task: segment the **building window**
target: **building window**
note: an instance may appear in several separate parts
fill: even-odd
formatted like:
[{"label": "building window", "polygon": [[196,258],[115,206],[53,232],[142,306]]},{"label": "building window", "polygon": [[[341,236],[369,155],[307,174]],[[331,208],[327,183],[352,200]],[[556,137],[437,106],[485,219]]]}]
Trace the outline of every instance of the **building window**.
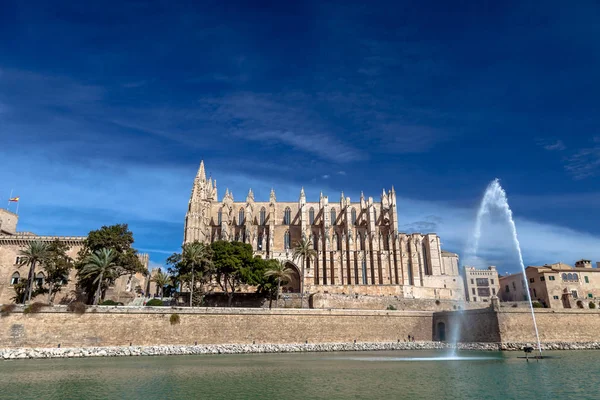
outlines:
[{"label": "building window", "polygon": [[11,275],[10,285],[15,285],[19,283],[20,278],[20,274],[18,272],[14,272],[12,276]]},{"label": "building window", "polygon": [[318,242],[317,238],[315,234],[313,234],[312,237],[313,246],[314,250],[318,250]]},{"label": "building window", "polygon": [[257,244],[257,248],[258,250],[262,250],[262,247],[263,235],[261,232],[258,236]]},{"label": "building window", "polygon": [[473,299],[474,302],[477,302],[477,298],[475,296]]},{"label": "building window", "polygon": [[588,293],[588,298],[593,298],[593,294],[592,293]]},{"label": "building window", "polygon": [[[513,289],[517,290],[516,289],[516,284],[513,280],[512,285],[513,285]],[[523,283],[524,285],[524,282]]]},{"label": "building window", "polygon": [[343,250],[342,249],[341,242],[341,236],[336,233],[335,235],[334,233],[334,238],[336,249],[334,250],[339,251]]},{"label": "building window", "polygon": [[491,285],[494,285],[494,279],[490,279]]},{"label": "building window", "polygon": [[472,294],[475,295],[476,293],[476,292],[475,288],[472,288]]},{"label": "building window", "polygon": [[362,236],[364,235],[359,234],[358,237],[359,237],[360,245],[360,250],[363,251],[365,250],[365,237]]},{"label": "building window", "polygon": [[534,283],[534,278],[530,278],[529,281],[530,283]]},{"label": "building window", "polygon": [[41,272],[39,272],[36,276],[35,280],[38,287],[39,286],[43,286],[44,282],[44,277],[45,277],[43,273]]},{"label": "building window", "polygon": [[565,273],[564,272],[561,276],[563,281],[566,281],[568,278],[567,274]]},{"label": "building window", "polygon": [[223,210],[219,209],[218,214],[218,225],[222,225],[222,211]]},{"label": "building window", "polygon": [[492,288],[492,294],[495,295],[496,295],[496,289],[494,288]]},{"label": "building window", "polygon": [[489,286],[489,283],[488,278],[476,278],[476,282],[477,286]]},{"label": "building window", "polygon": [[245,213],[244,215],[244,210],[242,207],[239,211],[238,218],[238,225],[242,225],[244,223],[244,219]]},{"label": "building window", "polygon": [[554,276],[550,276],[548,277],[550,281],[554,281],[555,279],[555,277]]},{"label": "building window", "polygon": [[471,279],[471,283],[473,286],[474,282],[474,279]]},{"label": "building window", "polygon": [[479,287],[478,289],[477,287],[477,292],[478,296],[483,297],[489,297],[490,295],[490,289],[487,287]]},{"label": "building window", "polygon": [[541,276],[540,279],[540,281],[545,281],[545,277],[543,276]]},{"label": "building window", "polygon": [[534,297],[537,297],[536,290],[534,287],[533,292]]},{"label": "building window", "polygon": [[288,207],[287,206],[284,212],[284,219],[283,221],[284,225],[290,225],[291,221],[291,209]]},{"label": "building window", "polygon": [[567,280],[571,281],[572,279],[573,281],[573,274],[569,273],[568,275],[567,273]]},{"label": "building window", "polygon": [[585,283],[589,283],[589,279],[588,276],[586,276],[584,277]]},{"label": "building window", "polygon": [[290,235],[289,231],[286,231],[284,235],[284,248],[286,249],[290,249]]},{"label": "building window", "polygon": [[572,292],[571,293],[573,298],[576,299],[578,298],[578,292],[576,290],[572,290]]},{"label": "building window", "polygon": [[354,225],[356,224],[356,220],[357,216],[356,209],[352,208],[351,211],[351,224]]},{"label": "building window", "polygon": [[336,213],[335,209],[332,208],[330,212],[331,225],[336,225]]},{"label": "building window", "polygon": [[367,271],[366,260],[362,260],[362,282],[365,286],[367,283]]},{"label": "building window", "polygon": [[309,210],[309,224],[312,225],[314,224],[315,216],[315,212],[313,207],[312,206]]},{"label": "building window", "polygon": [[510,292],[509,285],[506,285],[505,288],[505,292],[508,293]]},{"label": "building window", "polygon": [[559,298],[559,296],[555,296],[557,295],[553,296],[554,301],[555,300],[558,300]]},{"label": "building window", "polygon": [[262,207],[260,211],[259,218],[260,225],[264,225],[266,220],[266,211],[265,207]]},{"label": "building window", "polygon": [[15,264],[16,265],[20,265],[21,259],[21,257],[16,257]]},{"label": "building window", "polygon": [[573,280],[578,281],[578,275],[579,274],[575,273],[573,275]]}]

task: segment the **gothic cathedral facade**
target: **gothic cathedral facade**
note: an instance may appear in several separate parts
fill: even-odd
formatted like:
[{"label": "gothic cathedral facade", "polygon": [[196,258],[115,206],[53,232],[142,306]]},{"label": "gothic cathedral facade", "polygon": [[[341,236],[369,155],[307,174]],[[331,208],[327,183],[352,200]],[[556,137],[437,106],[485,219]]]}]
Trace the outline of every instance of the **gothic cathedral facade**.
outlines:
[{"label": "gothic cathedral facade", "polygon": [[[395,190],[382,191],[379,203],[362,195],[359,202],[353,202],[342,193],[339,202],[329,202],[328,197],[321,194],[318,202],[307,202],[303,188],[297,202],[278,202],[273,189],[268,202],[255,201],[251,188],[244,202],[235,202],[232,192],[227,191],[219,201],[216,180],[206,178],[204,163],[202,161],[193,184],[185,221],[184,243],[197,241],[208,243],[218,240],[241,241],[252,245],[255,255],[268,259],[276,259],[288,262],[296,270],[297,280],[303,279],[305,293],[324,293],[354,295],[387,295],[409,298],[464,300],[463,282],[459,274],[458,255],[441,250],[440,239],[436,234],[398,233],[398,216]],[[292,258],[293,246],[303,238],[309,239],[318,255],[303,266]],[[300,290],[298,285],[292,291]]]}]

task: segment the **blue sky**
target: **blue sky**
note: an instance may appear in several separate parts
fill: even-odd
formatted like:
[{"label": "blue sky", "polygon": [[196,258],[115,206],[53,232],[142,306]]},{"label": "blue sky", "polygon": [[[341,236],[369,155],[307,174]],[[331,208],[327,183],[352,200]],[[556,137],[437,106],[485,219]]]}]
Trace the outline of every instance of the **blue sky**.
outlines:
[{"label": "blue sky", "polygon": [[[0,202],[14,190],[20,197],[20,229],[43,234],[82,235],[102,225],[127,221],[134,232],[138,249],[150,252],[153,263],[159,264],[181,244],[185,211],[192,181],[201,158],[218,182],[221,196],[227,186],[241,200],[252,186],[257,197],[266,199],[272,185],[280,200],[296,200],[302,184],[315,200],[320,190],[336,201],[341,190],[356,199],[362,191],[375,197],[393,184],[399,196],[399,230],[438,232],[446,249],[463,254],[479,200],[489,180],[501,178],[515,215],[527,265],[560,261],[572,263],[583,256],[600,262],[600,117],[600,41],[600,6],[591,1],[565,2],[424,2],[149,2],[122,0],[114,3],[3,1],[0,24]],[[506,223],[492,215],[484,226],[480,263],[498,265],[502,273],[516,269],[514,251],[506,239]]]}]

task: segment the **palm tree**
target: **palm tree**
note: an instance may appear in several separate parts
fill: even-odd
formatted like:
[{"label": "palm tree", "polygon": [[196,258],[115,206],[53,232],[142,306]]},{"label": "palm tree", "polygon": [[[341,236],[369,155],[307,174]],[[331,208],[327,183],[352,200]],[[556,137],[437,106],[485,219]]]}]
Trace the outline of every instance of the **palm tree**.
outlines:
[{"label": "palm tree", "polygon": [[163,295],[163,290],[166,285],[170,285],[171,283],[171,277],[160,270],[158,270],[158,272],[152,277],[150,281],[155,283],[160,291],[160,296],[162,299]]},{"label": "palm tree", "polygon": [[292,254],[294,260],[301,259],[301,266],[300,289],[301,291],[301,307],[303,307],[304,289],[304,278],[305,262],[317,256],[317,252],[313,249],[313,245],[311,240],[304,237],[299,241],[297,241]]},{"label": "palm tree", "polygon": [[271,264],[264,274],[265,278],[271,277],[275,277],[278,283],[277,290],[277,303],[279,302],[280,294],[280,287],[282,281],[287,281],[291,280],[294,270],[282,261],[278,261]]},{"label": "palm tree", "polygon": [[94,278],[93,283],[97,283],[97,287],[93,302],[93,305],[97,305],[99,301],[102,290],[102,286],[105,280],[116,277],[118,267],[115,262],[117,254],[111,249],[104,248],[97,251],[87,257],[85,261],[85,264],[80,273],[83,278]]},{"label": "palm tree", "polygon": [[23,304],[27,301],[30,302],[33,289],[33,284],[35,273],[35,266],[42,263],[48,258],[48,244],[41,242],[35,241],[28,244],[26,248],[20,251],[19,264],[20,266],[25,265],[29,265],[28,281],[26,294],[23,299]]},{"label": "palm tree", "polygon": [[191,275],[190,298],[190,307],[192,307],[192,303],[194,287],[194,278],[195,274],[194,269],[198,272],[202,271],[201,267],[206,264],[209,260],[209,247],[208,247],[202,243],[195,241],[197,242],[188,243],[183,246],[182,253],[182,259],[183,263],[191,267]]}]

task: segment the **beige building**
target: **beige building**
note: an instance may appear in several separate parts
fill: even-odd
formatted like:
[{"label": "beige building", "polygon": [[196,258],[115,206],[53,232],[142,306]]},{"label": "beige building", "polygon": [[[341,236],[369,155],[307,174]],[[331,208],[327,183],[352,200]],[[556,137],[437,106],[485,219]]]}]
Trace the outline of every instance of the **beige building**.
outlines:
[{"label": "beige building", "polygon": [[499,283],[498,274],[495,266],[491,266],[486,269],[477,269],[474,267],[465,266],[464,270],[465,292],[466,300],[470,302],[489,302],[493,296],[497,296],[499,292]]},{"label": "beige building", "polygon": [[[216,180],[206,179],[204,164],[201,163],[193,184],[185,221],[184,243],[196,241],[207,243],[217,240],[238,240],[252,245],[255,255],[265,258],[287,261],[295,271],[295,277],[285,290],[296,292],[300,291],[300,280],[302,276],[306,293],[322,292],[352,294],[394,295],[406,298],[433,298],[462,300],[464,296],[463,282],[458,270],[458,255],[441,250],[439,237],[435,234],[408,234],[398,232],[398,216],[395,190],[382,191],[379,201],[362,196],[359,201],[353,201],[342,193],[338,201],[330,202],[328,197],[322,194],[316,202],[309,202],[302,188],[297,202],[278,201],[272,189],[268,201],[257,201],[251,188],[243,202],[236,202],[232,193],[227,190],[222,198],[218,197]],[[306,264],[303,278],[301,264],[292,258],[292,247],[303,238],[310,239],[318,256]]]},{"label": "beige building", "polygon": [[[38,241],[50,243],[57,239],[70,246],[67,253],[72,259],[76,259],[86,237],[72,236],[41,236],[28,232],[17,232],[18,215],[0,208],[0,304],[11,303],[15,294],[13,285],[23,279],[28,279],[28,266],[19,266],[20,251],[33,241]],[[136,274],[132,276],[121,276],[107,291],[105,299],[109,299],[127,304],[142,293],[148,286],[147,277],[142,274]],[[55,303],[67,302],[77,297],[75,284],[76,280],[76,271],[72,270],[68,278],[68,284],[55,296]],[[44,285],[45,279],[43,268],[38,265],[35,272],[36,284]],[[149,261],[148,254],[140,254],[140,259],[147,269]],[[41,295],[33,301],[46,301],[46,295]]]},{"label": "beige building", "polygon": [[[600,269],[592,267],[591,261],[582,259],[576,262],[574,267],[563,263],[558,263],[541,266],[530,266],[526,268],[526,274],[530,290],[532,301],[536,301],[548,308],[588,308],[590,302],[600,306]],[[501,296],[502,301],[527,301],[525,283],[521,274],[515,274],[500,278]]]}]

